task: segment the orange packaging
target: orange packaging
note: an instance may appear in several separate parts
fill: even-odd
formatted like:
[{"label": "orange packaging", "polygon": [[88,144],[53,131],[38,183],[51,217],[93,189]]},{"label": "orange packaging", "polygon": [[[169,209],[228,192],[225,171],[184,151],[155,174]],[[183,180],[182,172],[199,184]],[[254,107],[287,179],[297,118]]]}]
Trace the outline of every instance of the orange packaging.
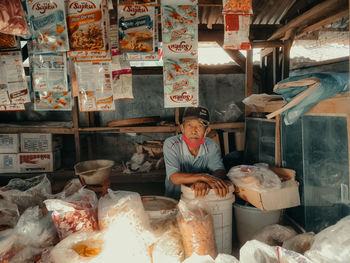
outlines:
[{"label": "orange packaging", "polygon": [[104,15],[105,13],[103,9],[104,5],[104,0],[68,0],[68,22],[69,32],[70,52],[68,53],[70,57],[85,57],[92,56],[91,52],[97,53],[100,56],[107,56],[107,46]]}]

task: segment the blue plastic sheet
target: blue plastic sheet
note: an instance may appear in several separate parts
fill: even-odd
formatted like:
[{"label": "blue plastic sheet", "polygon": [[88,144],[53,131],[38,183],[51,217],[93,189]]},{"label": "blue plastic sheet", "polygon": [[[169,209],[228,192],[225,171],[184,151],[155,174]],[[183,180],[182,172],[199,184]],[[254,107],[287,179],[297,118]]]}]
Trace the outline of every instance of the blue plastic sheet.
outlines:
[{"label": "blue plastic sheet", "polygon": [[[339,93],[344,92],[349,90],[349,76],[348,72],[344,73],[335,73],[313,73],[297,76],[290,77],[279,82],[277,85],[284,83],[306,79],[313,77],[318,79],[321,85],[317,88],[308,96],[295,106],[285,111],[283,115],[283,119],[286,125],[290,125],[294,123],[320,101],[330,98],[334,96]],[[273,90],[275,93],[280,94],[287,103],[291,101],[295,96],[309,88],[311,86],[292,86],[286,88]]]}]

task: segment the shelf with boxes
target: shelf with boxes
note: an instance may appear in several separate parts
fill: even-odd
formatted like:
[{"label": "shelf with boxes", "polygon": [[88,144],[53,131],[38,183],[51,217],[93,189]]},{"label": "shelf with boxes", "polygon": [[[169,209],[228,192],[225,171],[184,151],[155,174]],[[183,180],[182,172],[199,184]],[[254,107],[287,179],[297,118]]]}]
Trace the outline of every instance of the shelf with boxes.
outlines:
[{"label": "shelf with boxes", "polygon": [[52,172],[60,167],[61,163],[60,149],[62,145],[61,137],[57,137],[49,133],[22,133],[18,134],[0,134],[0,173],[29,173]]}]

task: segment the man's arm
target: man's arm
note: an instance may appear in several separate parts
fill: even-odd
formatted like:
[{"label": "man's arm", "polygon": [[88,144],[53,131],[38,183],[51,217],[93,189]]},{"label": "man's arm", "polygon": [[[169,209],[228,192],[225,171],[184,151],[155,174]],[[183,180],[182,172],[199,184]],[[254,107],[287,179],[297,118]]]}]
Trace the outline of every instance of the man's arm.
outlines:
[{"label": "man's arm", "polygon": [[226,171],[223,169],[218,169],[213,172],[213,176],[214,176],[223,180],[227,180],[228,179],[226,175]]}]

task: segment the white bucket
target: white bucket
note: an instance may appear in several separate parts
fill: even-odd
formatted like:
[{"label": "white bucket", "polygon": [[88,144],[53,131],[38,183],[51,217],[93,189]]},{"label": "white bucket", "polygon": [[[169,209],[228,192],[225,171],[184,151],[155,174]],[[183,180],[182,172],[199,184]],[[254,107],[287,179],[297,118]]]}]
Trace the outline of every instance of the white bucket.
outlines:
[{"label": "white bucket", "polygon": [[[200,198],[204,200],[207,205],[209,211],[213,217],[214,224],[215,236],[217,248],[219,253],[232,254],[232,204],[235,200],[233,193],[233,186],[230,186],[230,192],[223,198],[218,197],[213,190],[209,191],[208,195]],[[181,188],[182,194],[181,198],[184,202],[188,202],[195,199],[194,192],[191,188],[182,185]]]},{"label": "white bucket", "polygon": [[263,211],[255,207],[244,206],[236,203],[234,205],[234,212],[236,224],[237,231],[237,235],[240,246],[242,246],[254,236],[258,232],[266,226],[278,223],[282,214],[282,210]]},{"label": "white bucket", "polygon": [[145,211],[148,215],[150,219],[150,220],[157,219],[166,219],[167,217],[174,216],[177,214],[178,208],[177,210],[177,205],[178,201],[174,199],[166,197],[160,196],[155,196],[149,195],[151,196],[143,196],[142,199],[143,204]]}]

